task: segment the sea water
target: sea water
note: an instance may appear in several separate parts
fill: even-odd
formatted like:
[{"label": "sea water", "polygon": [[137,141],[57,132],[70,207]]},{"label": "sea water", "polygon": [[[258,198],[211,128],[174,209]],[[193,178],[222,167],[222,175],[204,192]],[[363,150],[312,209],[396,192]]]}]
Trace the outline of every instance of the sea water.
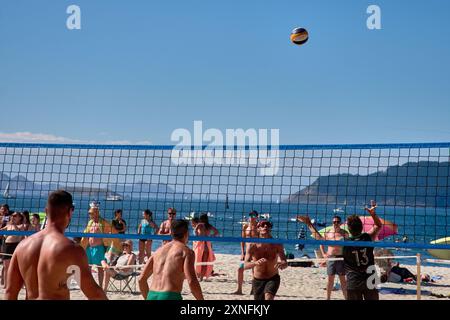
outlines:
[{"label": "sea water", "polygon": [[[345,212],[333,213],[337,205],[329,204],[311,204],[256,202],[237,202],[188,200],[168,201],[163,198],[151,199],[142,197],[135,199],[128,199],[121,201],[100,201],[100,212],[102,217],[108,220],[113,219],[115,209],[123,209],[123,218],[127,224],[127,233],[136,234],[141,219],[143,210],[150,209],[153,213],[153,219],[157,225],[167,218],[167,208],[172,207],[177,208],[177,218],[186,218],[192,211],[197,214],[210,212],[210,223],[220,231],[220,235],[230,237],[241,237],[241,226],[240,222],[247,218],[249,212],[255,210],[262,214],[268,213],[273,224],[272,234],[274,238],[287,239],[297,239],[302,224],[292,221],[298,214],[307,215],[330,226],[334,215],[340,215],[345,222],[345,217],[352,214],[367,215],[363,207],[348,206],[342,207]],[[450,208],[399,207],[384,206],[377,209],[378,214],[381,218],[398,224],[398,235],[383,240],[391,242],[407,235],[409,243],[427,244],[431,241],[450,235]],[[75,210],[68,231],[73,232],[82,232],[88,221],[89,202],[94,199],[87,199],[74,195]],[[20,197],[6,200],[12,210],[17,211],[43,212],[45,208],[46,198],[36,197]],[[240,243],[212,242],[215,253],[235,254],[240,255]],[[303,252],[295,250],[295,245],[288,244],[284,247],[298,258],[302,253],[314,258],[314,251],[319,246],[307,245]],[[421,252],[425,258],[432,258],[426,250],[408,249],[393,250],[394,255],[413,255]],[[162,242],[157,240],[153,243],[153,249],[157,248]],[[416,263],[412,260],[402,260],[401,263]],[[311,240],[309,231],[306,236]],[[137,249],[137,240],[135,240],[135,249]]]}]

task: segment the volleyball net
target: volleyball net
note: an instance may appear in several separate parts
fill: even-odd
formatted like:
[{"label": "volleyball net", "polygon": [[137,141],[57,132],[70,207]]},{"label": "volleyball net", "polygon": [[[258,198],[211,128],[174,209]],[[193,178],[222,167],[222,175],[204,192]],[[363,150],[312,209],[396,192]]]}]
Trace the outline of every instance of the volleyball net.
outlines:
[{"label": "volleyball net", "polygon": [[[191,236],[191,240],[242,242],[242,226],[249,221],[249,212],[257,211],[259,220],[266,219],[272,221],[272,239],[252,239],[252,242],[276,242],[294,244],[330,244],[330,240],[314,240],[305,225],[297,221],[297,215],[309,215],[318,230],[326,233],[336,215],[342,219],[342,229],[346,228],[346,217],[356,214],[361,217],[364,224],[371,223],[365,208],[374,199],[377,204],[377,213],[383,223],[379,241],[370,244],[376,247],[450,249],[450,220],[450,143],[349,145],[304,145],[240,147],[202,146],[203,147],[88,145],[0,143],[0,203],[8,204],[10,211],[38,213],[42,219],[49,192],[62,188],[73,195],[75,209],[67,235],[74,237],[90,236],[101,237],[101,234],[82,234],[89,220],[88,211],[93,200],[98,203],[101,217],[111,222],[117,209],[121,209],[127,228],[125,234],[115,234],[107,236],[130,239],[144,238],[138,232],[143,210],[148,209],[153,213],[152,218],[158,227],[167,218],[167,208],[176,208],[177,219],[190,219],[204,215],[219,232],[217,237],[199,237]],[[4,231],[0,234],[31,234],[25,231]],[[167,237],[154,234],[144,236],[150,239],[166,239]],[[331,242],[337,246],[350,243],[343,240]]]}]

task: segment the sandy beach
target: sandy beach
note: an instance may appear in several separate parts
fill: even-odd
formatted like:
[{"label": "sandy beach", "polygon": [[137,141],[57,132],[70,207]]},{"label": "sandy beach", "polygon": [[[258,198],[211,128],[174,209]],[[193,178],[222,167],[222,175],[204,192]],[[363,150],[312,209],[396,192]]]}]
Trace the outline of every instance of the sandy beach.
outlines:
[{"label": "sandy beach", "polygon": [[[325,287],[326,283],[326,269],[323,267],[312,267],[308,268],[296,267],[290,267],[280,272],[281,278],[281,285],[276,298],[280,300],[318,300],[325,299],[326,293]],[[253,297],[249,295],[251,288],[251,271],[245,271],[244,285],[243,287],[244,295],[236,295],[232,293],[236,290],[236,270],[239,264],[239,256],[223,254],[216,254],[217,262],[214,269],[219,275],[202,282],[201,285],[205,298],[209,300],[252,300]],[[426,273],[432,276],[441,276],[442,278],[434,283],[427,283],[422,285],[422,300],[429,299],[448,300],[448,298],[438,298],[430,295],[431,293],[435,294],[450,295],[450,268],[433,266],[431,264],[427,264],[422,267],[422,273]],[[416,285],[404,283],[400,284],[391,283],[381,284],[380,300],[416,300]],[[107,292],[108,298],[112,300],[142,300],[141,294]],[[71,289],[71,299],[83,300],[85,298],[82,292],[78,289]],[[192,300],[193,298],[186,283],[182,293],[183,299]],[[341,300],[343,299],[342,291],[333,291],[332,299]],[[414,274],[416,271],[416,265],[402,265],[408,267]],[[391,290],[395,289],[398,293],[383,294],[386,289]],[[24,290],[22,290],[19,297],[21,299],[25,298]],[[0,299],[3,299],[4,289],[0,289]],[[130,286],[134,289],[134,283]]]}]

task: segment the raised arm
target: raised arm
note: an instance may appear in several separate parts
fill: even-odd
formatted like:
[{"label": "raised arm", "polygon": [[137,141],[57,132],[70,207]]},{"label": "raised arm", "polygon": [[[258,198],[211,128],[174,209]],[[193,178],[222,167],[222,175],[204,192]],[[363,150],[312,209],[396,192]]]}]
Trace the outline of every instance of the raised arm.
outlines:
[{"label": "raised arm", "polygon": [[10,264],[8,271],[7,278],[7,285],[4,296],[6,300],[18,300],[18,295],[24,283],[24,281],[20,272],[17,260],[17,255],[18,251],[16,248],[16,252],[13,255],[11,259]]},{"label": "raised arm", "polygon": [[376,211],[377,206],[375,201],[373,199],[371,202],[371,208],[365,208],[366,211],[369,212],[369,213],[372,218],[374,222],[374,225],[367,233],[371,236],[372,240],[376,240],[379,233],[382,227],[382,223],[379,217],[377,216]]},{"label": "raised arm", "polygon": [[143,270],[140,276],[139,277],[138,282],[141,293],[144,299],[147,299],[148,294],[149,290],[148,281],[149,277],[153,274],[153,255],[152,255],[145,265]]},{"label": "raised arm", "polygon": [[297,216],[297,221],[301,222],[306,224],[312,234],[313,237],[317,240],[325,240],[325,239],[317,230],[311,222],[309,216]]},{"label": "raised arm", "polygon": [[204,300],[203,293],[196,275],[195,268],[195,253],[191,250],[189,250],[184,261],[184,267],[183,265],[184,272],[187,282],[194,297],[198,300]]}]

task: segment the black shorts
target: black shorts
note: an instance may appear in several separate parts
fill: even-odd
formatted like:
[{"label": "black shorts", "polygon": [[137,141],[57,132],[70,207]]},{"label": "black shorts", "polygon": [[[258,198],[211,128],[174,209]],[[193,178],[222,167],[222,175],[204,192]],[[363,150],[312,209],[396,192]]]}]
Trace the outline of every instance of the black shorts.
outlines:
[{"label": "black shorts", "polygon": [[280,284],[280,279],[281,281],[279,274],[277,274],[271,278],[267,279],[260,279],[254,278],[252,284],[252,293],[254,296],[254,300],[265,300],[265,293],[269,293],[275,296],[279,288]]},{"label": "black shorts", "polygon": [[139,239],[139,241],[145,243],[147,241],[152,241],[152,239]]},{"label": "black shorts", "polygon": [[3,260],[10,260],[12,257],[16,248],[19,243],[18,242],[16,243],[4,243],[4,253],[6,254],[8,254],[3,256]]},{"label": "black shorts", "polygon": [[379,296],[378,291],[377,289],[348,289],[347,292],[347,300],[379,300]]},{"label": "black shorts", "polygon": [[344,261],[327,261],[327,275],[345,275]]}]

